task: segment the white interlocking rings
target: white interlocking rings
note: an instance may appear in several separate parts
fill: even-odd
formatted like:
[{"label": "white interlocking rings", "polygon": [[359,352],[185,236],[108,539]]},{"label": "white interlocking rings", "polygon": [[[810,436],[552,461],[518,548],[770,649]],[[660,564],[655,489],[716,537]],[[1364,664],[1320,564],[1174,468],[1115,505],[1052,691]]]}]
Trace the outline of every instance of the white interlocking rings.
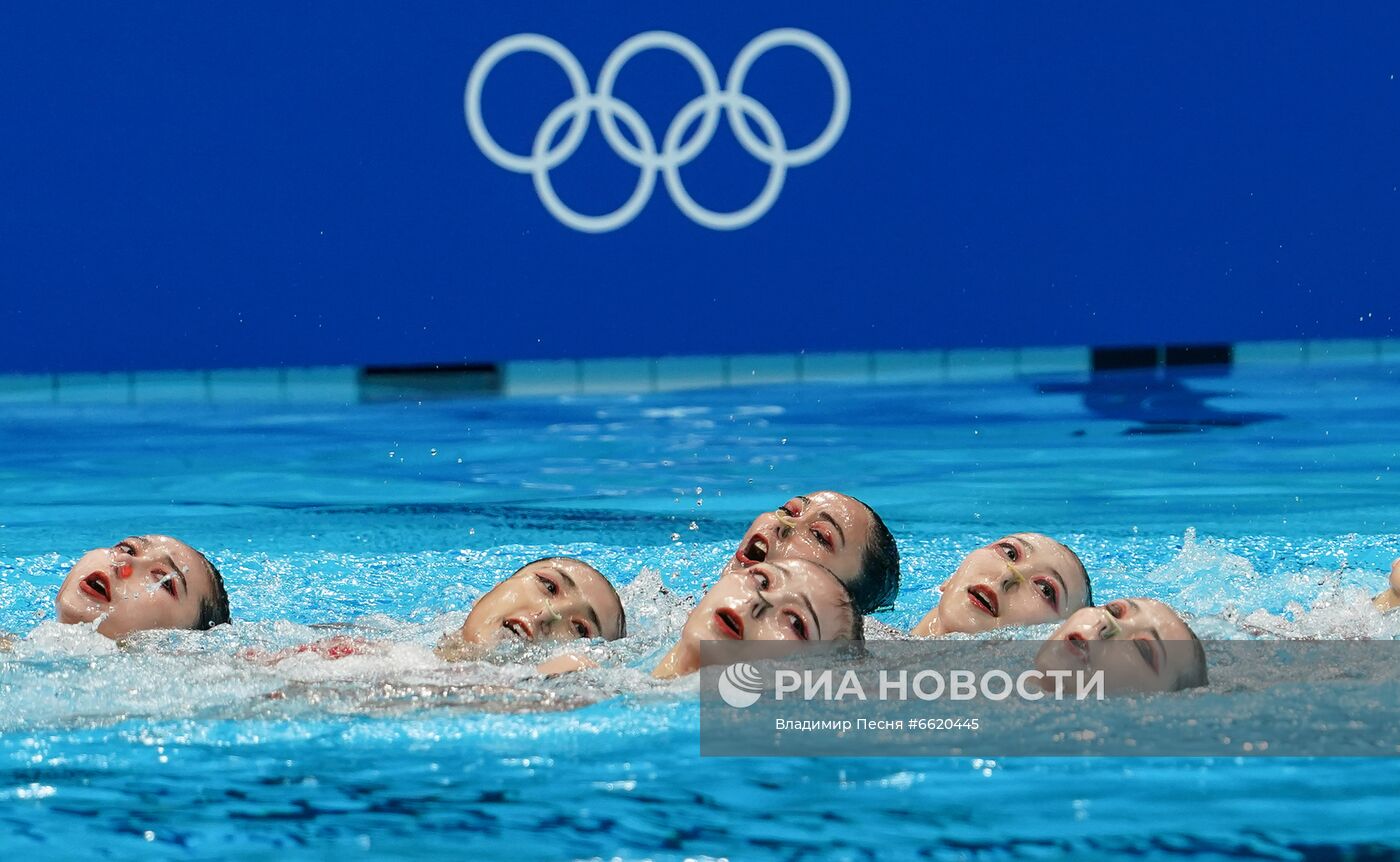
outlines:
[{"label": "white interlocking rings", "polygon": [[[480,56],[468,76],[464,96],[465,117],[470,134],[487,158],[506,170],[532,175],[536,192],[546,209],[564,225],[583,232],[598,233],[616,230],[631,222],[650,200],[659,172],[675,205],[696,223],[717,230],[735,230],[752,224],[773,206],[781,191],[789,168],[808,164],[827,153],[841,137],[849,115],[850,85],[841,59],[827,43],[808,31],[785,27],[763,33],[748,43],[738,54],[722,90],[711,60],[693,42],[671,31],[649,31],[631,37],[616,48],[603,64],[594,93],[577,58],[558,42],[540,34],[514,34],[495,43]],[[522,155],[502,148],[487,130],[481,111],[482,90],[490,73],[501,60],[519,52],[535,52],[555,60],[566,76],[574,95],[549,112],[536,133],[530,154]],[[817,58],[826,69],[833,88],[833,111],[823,131],[809,144],[790,150],[778,122],[765,106],[742,91],[752,65],[770,49],[782,46],[802,47]],[[637,185],[628,200],[613,212],[596,216],[577,213],[559,198],[548,175],[578,150],[595,112],[605,140],[617,155],[640,170]],[[683,184],[680,169],[698,157],[714,137],[722,111],[741,147],[769,166],[768,178],[756,199],[734,212],[714,212],[697,203]],[[689,62],[699,78],[701,94],[684,105],[671,121],[658,149],[656,135],[633,107],[612,94],[622,68],[635,54],[654,49],[670,50]],[[632,141],[619,129],[619,120],[631,134]],[[565,134],[552,144],[566,123]],[[749,126],[752,119],[762,137]],[[684,139],[693,124],[695,131]]]}]

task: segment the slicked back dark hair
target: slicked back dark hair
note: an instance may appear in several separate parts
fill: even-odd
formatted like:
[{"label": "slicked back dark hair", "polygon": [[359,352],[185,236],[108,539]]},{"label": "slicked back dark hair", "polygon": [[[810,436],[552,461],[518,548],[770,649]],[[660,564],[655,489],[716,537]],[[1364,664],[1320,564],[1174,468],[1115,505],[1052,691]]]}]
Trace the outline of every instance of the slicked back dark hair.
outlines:
[{"label": "slicked back dark hair", "polygon": [[200,606],[200,615],[193,628],[198,631],[211,629],[218,625],[229,624],[231,620],[229,600],[223,581],[221,573],[203,553],[195,550],[206,565],[210,576],[212,595],[202,600]]},{"label": "slicked back dark hair", "polygon": [[866,542],[863,550],[859,577],[848,586],[856,611],[862,615],[892,607],[898,595],[901,575],[899,553],[895,539],[877,512],[864,502],[853,497],[871,516],[871,524]]},{"label": "slicked back dark hair", "polygon": [[1092,592],[1092,583],[1087,568],[1074,550],[1064,543],[1060,543],[1078,565],[1083,573],[1086,586],[1086,590],[1085,607],[1095,607]]}]

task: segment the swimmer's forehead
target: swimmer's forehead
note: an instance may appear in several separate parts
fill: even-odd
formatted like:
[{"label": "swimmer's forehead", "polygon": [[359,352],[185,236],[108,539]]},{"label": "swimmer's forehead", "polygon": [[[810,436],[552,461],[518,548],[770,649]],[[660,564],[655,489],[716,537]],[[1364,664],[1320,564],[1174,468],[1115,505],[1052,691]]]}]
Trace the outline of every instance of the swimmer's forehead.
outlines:
[{"label": "swimmer's forehead", "polygon": [[819,583],[829,578],[833,580],[844,591],[844,587],[833,571],[820,563],[800,558],[791,558],[783,560],[773,560],[758,564],[758,567],[769,566],[778,570],[787,577],[802,582],[815,581]]},{"label": "swimmer's forehead", "polygon": [[142,554],[153,556],[157,559],[165,558],[170,564],[182,569],[203,568],[203,556],[188,544],[169,536],[159,534],[137,535],[133,534],[115,544],[130,544]]},{"label": "swimmer's forehead", "polygon": [[1131,604],[1148,618],[1162,640],[1189,640],[1193,636],[1189,626],[1175,609],[1171,605],[1156,599],[1140,597],[1124,600]]},{"label": "swimmer's forehead", "polygon": [[587,583],[598,581],[606,582],[606,578],[592,566],[578,559],[565,557],[541,559],[525,565],[516,574],[521,574],[539,571],[549,571],[562,577],[572,586],[582,586]]}]

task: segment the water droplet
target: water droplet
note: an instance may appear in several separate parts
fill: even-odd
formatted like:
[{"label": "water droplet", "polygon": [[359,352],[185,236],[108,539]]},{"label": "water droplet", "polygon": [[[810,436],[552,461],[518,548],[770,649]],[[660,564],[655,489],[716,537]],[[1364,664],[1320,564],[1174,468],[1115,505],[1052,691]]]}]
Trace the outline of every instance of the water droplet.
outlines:
[{"label": "water droplet", "polygon": [[703,488],[697,486],[695,489],[695,493],[697,496],[702,494],[703,492]]},{"label": "water droplet", "polygon": [[395,451],[391,450],[390,450],[388,454],[388,458],[393,459],[396,455]]},{"label": "water droplet", "polygon": [[469,536],[474,536],[476,532],[474,528],[469,528],[468,532]]},{"label": "water droplet", "polygon": [[691,521],[688,528],[691,531],[698,531],[699,527],[698,523],[694,521]]},{"label": "water droplet", "polygon": [[696,501],[696,505],[699,506],[703,506],[703,499],[697,499]]},{"label": "water droplet", "polygon": [[681,537],[679,533],[671,533],[671,541],[675,542],[679,541]]},{"label": "water droplet", "polygon": [[438,450],[436,448],[432,448],[431,450],[430,448],[430,456],[434,457],[438,454]]}]

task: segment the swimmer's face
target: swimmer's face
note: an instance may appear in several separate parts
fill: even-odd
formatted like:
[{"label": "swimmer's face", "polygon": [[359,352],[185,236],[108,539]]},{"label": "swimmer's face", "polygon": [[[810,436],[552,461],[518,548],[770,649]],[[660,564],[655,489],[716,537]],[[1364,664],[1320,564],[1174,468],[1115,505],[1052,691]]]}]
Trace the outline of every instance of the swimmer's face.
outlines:
[{"label": "swimmer's face", "polygon": [[1064,619],[1086,604],[1089,591],[1087,576],[1076,556],[1059,542],[1038,533],[1020,533],[1001,538],[967,555],[957,569],[940,588],[941,596],[937,609],[939,624],[944,632],[978,633],[1000,627],[1032,625]]},{"label": "swimmer's face", "polygon": [[1189,628],[1170,606],[1150,598],[1118,599],[1096,608],[1084,608],[1074,613],[1041,648],[1036,657],[1038,670],[1104,671],[1105,692],[1150,692],[1173,691],[1192,685],[1204,684],[1204,657]]},{"label": "swimmer's face", "polygon": [[73,566],[61,586],[56,602],[59,621],[67,624],[100,621],[97,632],[114,639],[136,631],[166,629],[193,629],[201,618],[201,603],[212,600],[214,590],[212,576],[202,556],[188,545],[165,535],[133,536],[110,548],[90,550]]},{"label": "swimmer's face", "polygon": [[810,495],[794,497],[776,510],[762,514],[754,520],[725,571],[733,573],[759,562],[810,561],[826,568],[848,587],[861,577],[864,552],[870,536],[872,518],[865,506],[852,497],[832,491],[820,491]]},{"label": "swimmer's face", "polygon": [[622,637],[623,615],[621,603],[614,589],[600,573],[584,562],[569,558],[552,558],[529,564],[498,584],[475,603],[460,631],[461,638],[470,644],[491,645],[510,638],[532,641],[558,641],[599,638],[610,640]]},{"label": "swimmer's face", "polygon": [[847,591],[830,571],[816,564],[798,559],[779,562],[756,563],[744,569],[724,574],[699,603],[683,627],[681,642],[698,650],[698,642],[706,640],[795,641],[849,640],[854,636],[855,616]]}]

